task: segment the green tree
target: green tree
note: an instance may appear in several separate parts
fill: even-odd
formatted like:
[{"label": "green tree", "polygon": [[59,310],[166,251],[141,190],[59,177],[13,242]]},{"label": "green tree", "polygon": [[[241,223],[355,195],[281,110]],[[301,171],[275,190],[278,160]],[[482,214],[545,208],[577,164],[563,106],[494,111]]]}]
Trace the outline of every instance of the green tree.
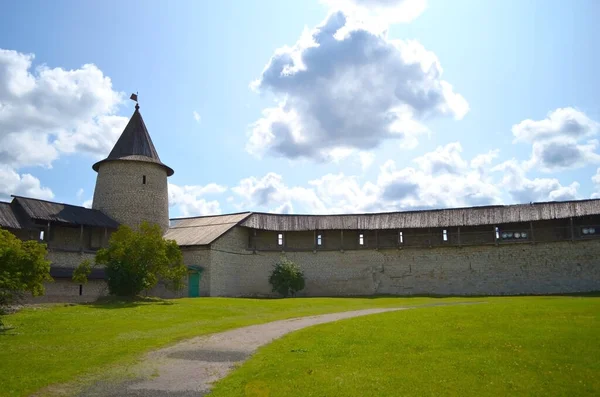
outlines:
[{"label": "green tree", "polygon": [[273,292],[277,292],[284,297],[293,296],[299,291],[303,289],[305,285],[304,275],[299,266],[286,258],[282,258],[280,262],[276,264],[269,278],[269,283],[271,284]]},{"label": "green tree", "polygon": [[46,260],[47,250],[46,245],[33,240],[29,241],[23,241],[18,238],[7,230],[0,229],[0,315],[7,306],[21,299],[26,292],[30,292],[34,296],[39,296],[45,293],[44,282],[53,280],[50,275],[50,261]]},{"label": "green tree", "polygon": [[[128,227],[123,225],[111,236],[108,247],[97,252],[95,259],[95,266],[104,266],[110,295],[133,297],[144,291],[153,288],[161,280],[165,282],[168,289],[179,290],[184,286],[184,277],[188,273],[183,261],[182,253],[174,240],[165,240],[162,236],[162,231],[158,225],[144,222],[140,227],[139,231],[135,231]],[[86,281],[92,267],[89,261],[84,261],[74,272],[73,280],[82,283]]]}]

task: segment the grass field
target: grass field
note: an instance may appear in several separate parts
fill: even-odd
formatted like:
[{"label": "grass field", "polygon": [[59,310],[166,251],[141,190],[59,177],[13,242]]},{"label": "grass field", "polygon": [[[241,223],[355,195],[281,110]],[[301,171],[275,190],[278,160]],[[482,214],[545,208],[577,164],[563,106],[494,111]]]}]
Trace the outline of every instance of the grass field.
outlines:
[{"label": "grass field", "polygon": [[487,298],[485,304],[425,308],[367,316],[313,327],[293,333],[263,348],[247,362],[216,385],[211,397],[256,396],[437,396],[446,395],[469,396],[596,396],[600,395],[600,297],[507,297],[503,298]]},{"label": "grass field", "polygon": [[114,365],[131,363],[145,352],[190,337],[275,320],[310,315],[377,307],[391,307],[420,304],[430,302],[431,298],[348,298],[319,298],[267,300],[215,298],[204,298],[149,302],[118,302],[89,305],[66,305],[41,306],[4,317],[5,324],[15,328],[5,332],[0,332],[0,396],[24,396],[55,383],[75,381],[88,375],[101,372]]}]

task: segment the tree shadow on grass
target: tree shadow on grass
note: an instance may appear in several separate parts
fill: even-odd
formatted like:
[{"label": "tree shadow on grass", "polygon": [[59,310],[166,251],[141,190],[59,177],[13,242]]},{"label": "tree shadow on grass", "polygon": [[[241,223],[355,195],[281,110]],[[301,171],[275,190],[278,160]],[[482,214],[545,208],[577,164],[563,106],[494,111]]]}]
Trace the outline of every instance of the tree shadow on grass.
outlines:
[{"label": "tree shadow on grass", "polygon": [[141,306],[153,305],[168,306],[176,304],[172,301],[155,297],[101,297],[95,301],[81,304],[83,306],[96,309],[116,309],[131,308]]},{"label": "tree shadow on grass", "polygon": [[5,311],[0,310],[0,336],[5,335],[12,335],[8,332],[15,329],[16,328],[3,322],[4,318],[8,313]]}]

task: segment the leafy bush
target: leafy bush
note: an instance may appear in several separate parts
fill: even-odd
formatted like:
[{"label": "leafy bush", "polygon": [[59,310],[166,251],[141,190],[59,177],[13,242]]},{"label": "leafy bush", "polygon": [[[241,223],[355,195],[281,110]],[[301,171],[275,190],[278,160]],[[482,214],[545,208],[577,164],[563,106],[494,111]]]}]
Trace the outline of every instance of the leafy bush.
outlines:
[{"label": "leafy bush", "polygon": [[269,278],[269,282],[272,286],[272,291],[278,293],[284,297],[293,296],[299,291],[303,289],[305,285],[304,275],[299,266],[286,258],[282,258],[280,262],[276,264]]},{"label": "leafy bush", "polygon": [[[187,273],[181,252],[175,241],[163,239],[160,226],[144,222],[137,232],[126,226],[122,226],[111,236],[108,248],[102,249],[97,252],[94,264],[104,266],[108,285],[109,293],[116,296],[133,297],[154,287],[160,279],[165,282],[167,288],[174,290],[180,290],[184,284],[183,280]],[[75,270],[73,280],[80,283],[85,282],[91,270],[91,264],[85,261]]]},{"label": "leafy bush", "polygon": [[[50,261],[46,260],[47,249],[46,245],[33,240],[29,241],[22,241],[8,231],[0,229],[0,314],[2,314],[7,306],[21,299],[25,292],[30,292],[34,296],[44,295],[44,282],[53,280],[50,275]],[[0,319],[0,327],[2,327],[2,323]]]}]

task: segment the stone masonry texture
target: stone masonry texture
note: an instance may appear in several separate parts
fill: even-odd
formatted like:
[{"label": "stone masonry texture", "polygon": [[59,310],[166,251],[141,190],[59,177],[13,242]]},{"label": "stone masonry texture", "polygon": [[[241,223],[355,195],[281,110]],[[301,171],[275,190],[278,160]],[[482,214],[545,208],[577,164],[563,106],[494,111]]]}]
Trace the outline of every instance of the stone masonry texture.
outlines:
[{"label": "stone masonry texture", "polygon": [[[268,278],[273,266],[284,256],[298,264],[305,273],[306,285],[300,296],[342,296],[383,294],[404,295],[496,295],[574,293],[600,290],[600,240],[570,241],[492,245],[455,246],[423,248],[341,250],[288,252],[284,251],[253,251],[247,248],[251,229],[237,226],[232,229],[208,247],[182,247],[184,263],[189,266],[198,266],[203,269],[200,279],[200,296],[273,296]],[[107,293],[106,284],[99,280],[90,280],[79,296],[79,285],[65,279],[58,279],[46,285],[46,296],[34,301],[81,301],[92,300]],[[93,260],[95,254],[74,252],[50,251],[47,258],[56,266],[75,267],[85,259]],[[160,283],[147,295],[168,298],[186,297],[189,289],[187,285],[180,291],[171,292]]]},{"label": "stone masonry texture", "polygon": [[53,282],[45,283],[45,292],[43,296],[35,297],[27,297],[26,302],[33,303],[62,302],[90,302],[94,301],[100,297],[108,294],[108,290],[106,282],[102,280],[90,280],[85,284],[81,285],[81,296],[80,293],[80,285],[67,278],[61,279],[56,278]]},{"label": "stone masonry texture", "polygon": [[411,295],[496,295],[570,293],[600,290],[600,240],[551,242],[547,243],[453,247],[349,250],[344,251],[256,252],[247,249],[248,234],[251,230],[241,227],[235,227],[214,243],[210,255],[210,296],[268,296],[273,294],[267,280],[273,265],[283,256],[297,263],[305,273],[306,287],[301,294],[307,296],[330,296],[386,294]]},{"label": "stone masonry texture", "polygon": [[[150,162],[122,161],[115,160],[102,163],[98,171],[92,207],[105,213],[120,223],[136,228],[144,221],[159,224],[163,232],[167,230],[169,222],[168,207],[168,194],[167,173],[162,166]],[[146,180],[144,185],[143,181],[144,175]]]}]

